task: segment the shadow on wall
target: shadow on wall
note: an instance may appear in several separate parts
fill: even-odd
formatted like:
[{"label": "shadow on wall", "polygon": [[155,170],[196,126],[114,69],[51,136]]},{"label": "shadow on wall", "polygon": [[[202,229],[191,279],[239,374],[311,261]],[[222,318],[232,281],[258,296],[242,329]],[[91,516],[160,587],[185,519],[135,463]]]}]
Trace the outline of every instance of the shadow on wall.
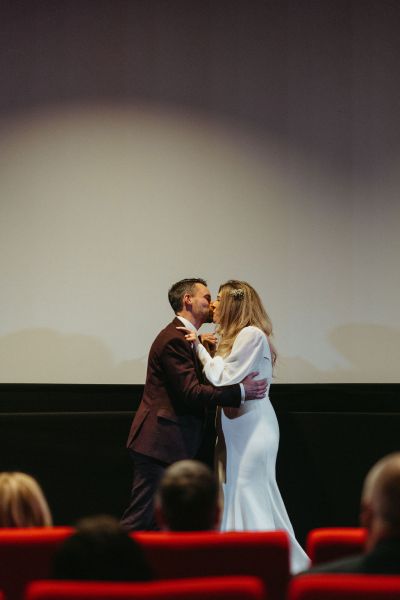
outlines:
[{"label": "shadow on wall", "polygon": [[333,329],[328,336],[328,341],[335,349],[348,363],[349,367],[340,367],[323,370],[303,358],[280,356],[276,372],[275,383],[400,383],[400,329],[364,323],[344,325]]},{"label": "shadow on wall", "polygon": [[[0,383],[87,383],[122,384],[143,383],[145,380],[147,357],[116,363],[110,350],[99,338],[79,334],[65,335],[50,329],[44,328],[20,331],[0,337]],[[382,326],[363,324],[353,324],[336,328],[329,335],[329,341],[342,357],[346,359],[349,366],[322,370],[303,358],[280,356],[276,374],[275,383],[380,383],[396,383],[400,381],[400,330]]]},{"label": "shadow on wall", "polygon": [[99,338],[81,334],[65,335],[47,328],[29,329],[13,333],[0,337],[0,383],[42,383],[129,384],[145,381],[147,357],[116,363],[110,350]]}]

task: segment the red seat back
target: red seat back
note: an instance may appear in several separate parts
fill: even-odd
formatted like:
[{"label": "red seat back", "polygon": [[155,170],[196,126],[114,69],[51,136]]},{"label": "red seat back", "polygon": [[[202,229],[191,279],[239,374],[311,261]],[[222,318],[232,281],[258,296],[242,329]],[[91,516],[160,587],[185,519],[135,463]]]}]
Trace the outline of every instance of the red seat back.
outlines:
[{"label": "red seat back", "polygon": [[288,600],[399,600],[400,596],[400,576],[375,575],[331,574],[310,574],[297,577],[291,581],[289,588]]},{"label": "red seat back", "polygon": [[222,577],[218,578],[209,578],[147,582],[117,582],[70,582],[50,581],[34,582],[29,585],[26,592],[25,600],[189,600],[263,600],[265,592],[263,584],[259,579],[251,577]]},{"label": "red seat back", "polygon": [[48,578],[51,573],[52,560],[56,549],[74,530],[68,527],[54,527],[52,528],[10,529],[0,529],[0,589],[4,591],[5,600],[22,600],[25,584],[31,580]]},{"label": "red seat back", "polygon": [[144,532],[132,534],[142,547],[155,578],[162,579],[193,577],[205,577],[229,575],[250,575],[260,577],[265,585],[269,600],[282,600],[285,596],[289,575],[289,550],[287,534],[281,530],[272,532],[233,532],[229,533],[211,532],[193,532],[189,533],[171,532]]},{"label": "red seat back", "polygon": [[354,554],[358,554],[363,552],[367,535],[367,531],[362,528],[322,528],[313,530],[308,535],[306,545],[306,551],[311,560],[313,565],[345,557]]}]

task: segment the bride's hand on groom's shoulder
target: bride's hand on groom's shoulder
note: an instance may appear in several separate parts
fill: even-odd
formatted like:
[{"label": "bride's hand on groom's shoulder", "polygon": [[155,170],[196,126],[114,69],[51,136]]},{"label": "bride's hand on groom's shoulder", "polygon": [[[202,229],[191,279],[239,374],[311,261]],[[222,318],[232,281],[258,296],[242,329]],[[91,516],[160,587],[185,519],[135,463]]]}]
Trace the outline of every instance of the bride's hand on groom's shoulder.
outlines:
[{"label": "bride's hand on groom's shoulder", "polygon": [[180,327],[176,327],[176,329],[181,330],[185,334],[185,338],[189,343],[193,343],[195,344],[199,343],[199,340],[197,335],[196,332],[188,328],[183,326],[178,326]]},{"label": "bride's hand on groom's shoulder", "polygon": [[217,338],[214,333],[204,333],[199,335],[200,342],[204,345],[209,346],[211,350],[212,349],[216,349],[217,342]]}]

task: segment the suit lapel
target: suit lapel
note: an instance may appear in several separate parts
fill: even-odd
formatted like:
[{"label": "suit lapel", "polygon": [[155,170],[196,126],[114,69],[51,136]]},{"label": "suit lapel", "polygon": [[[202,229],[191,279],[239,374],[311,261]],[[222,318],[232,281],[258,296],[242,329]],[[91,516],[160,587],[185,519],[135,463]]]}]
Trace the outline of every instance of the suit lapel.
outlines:
[{"label": "suit lapel", "polygon": [[194,346],[192,346],[192,351],[194,363],[197,375],[200,383],[204,383],[204,378],[203,373],[202,366],[198,358],[196,350]]},{"label": "suit lapel", "polygon": [[[202,366],[197,356],[197,353],[195,348],[193,344],[191,344],[190,347],[191,356],[192,356],[196,373],[200,383],[204,383],[204,378],[203,373]],[[175,317],[172,323],[173,323],[175,327],[184,326],[184,324],[176,317]],[[189,343],[187,342],[187,343],[189,347]]]}]

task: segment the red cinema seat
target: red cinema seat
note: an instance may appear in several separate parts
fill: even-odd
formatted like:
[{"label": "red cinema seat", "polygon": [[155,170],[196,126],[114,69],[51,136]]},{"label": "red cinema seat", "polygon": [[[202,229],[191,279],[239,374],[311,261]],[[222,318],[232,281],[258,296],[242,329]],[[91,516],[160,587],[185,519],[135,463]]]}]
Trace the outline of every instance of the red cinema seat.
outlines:
[{"label": "red cinema seat", "polygon": [[263,600],[265,593],[264,586],[259,579],[251,577],[220,577],[218,578],[207,578],[163,581],[141,582],[86,582],[48,581],[34,582],[29,585],[26,592],[25,600]]},{"label": "red cinema seat", "polygon": [[288,600],[399,600],[400,596],[400,576],[377,575],[341,574],[310,574],[297,577],[290,583],[288,595]]},{"label": "red cinema seat", "polygon": [[312,530],[308,535],[306,545],[306,551],[311,560],[313,565],[322,563],[338,559],[363,552],[367,534],[366,530],[362,528],[323,528]]},{"label": "red cinema seat", "polygon": [[257,576],[264,582],[269,600],[284,600],[289,578],[289,544],[287,535],[284,531],[262,532],[236,532],[222,533],[214,532],[138,532],[131,535],[141,546],[156,579],[174,579],[192,577],[205,577],[235,575],[246,575]]},{"label": "red cinema seat", "polygon": [[53,557],[56,549],[74,530],[68,527],[53,527],[49,528],[12,529],[0,528],[0,587],[3,591],[5,600],[22,600],[25,584],[35,579],[44,579],[50,576]]}]

